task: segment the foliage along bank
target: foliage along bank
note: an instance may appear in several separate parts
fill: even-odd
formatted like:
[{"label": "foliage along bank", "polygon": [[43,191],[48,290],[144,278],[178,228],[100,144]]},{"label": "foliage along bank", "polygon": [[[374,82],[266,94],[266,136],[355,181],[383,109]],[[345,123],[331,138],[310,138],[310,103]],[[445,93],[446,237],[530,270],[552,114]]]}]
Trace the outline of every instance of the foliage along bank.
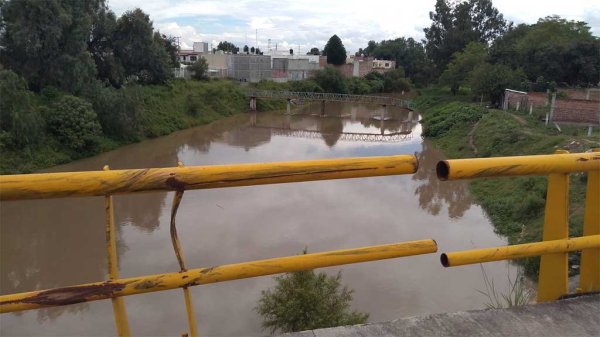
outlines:
[{"label": "foliage along bank", "polygon": [[227,81],[216,81],[202,82],[186,80],[173,80],[164,85],[131,85],[118,89],[102,86],[93,87],[78,97],[51,87],[38,94],[29,91],[24,80],[11,71],[2,70],[0,74],[1,111],[14,111],[10,114],[3,113],[1,123],[11,127],[0,131],[0,174],[26,173],[97,154],[125,144],[168,134],[175,131],[211,122],[220,118],[247,111],[248,101],[238,84]]},{"label": "foliage along bank", "polygon": [[[465,91],[455,96],[449,95],[446,90],[436,89],[422,90],[416,102],[422,115],[423,136],[430,139],[452,159],[524,155],[551,154],[557,149],[566,149],[572,152],[583,152],[591,148],[600,146],[600,134],[597,129],[591,136],[587,136],[587,128],[563,127],[561,133],[553,126],[546,126],[541,119],[546,111],[537,111],[531,116],[525,113],[511,112],[486,108],[471,102],[471,96]],[[472,194],[488,215],[498,234],[506,236],[510,244],[541,241],[547,188],[547,177],[506,177],[490,179],[474,179],[470,182]],[[569,236],[582,236],[583,220],[587,175],[583,173],[571,174],[570,184],[569,227]],[[532,276],[536,274],[539,268],[539,258],[520,260],[524,265],[526,274]],[[579,264],[579,253],[569,254],[570,272],[577,273],[577,269],[572,267]]]}]

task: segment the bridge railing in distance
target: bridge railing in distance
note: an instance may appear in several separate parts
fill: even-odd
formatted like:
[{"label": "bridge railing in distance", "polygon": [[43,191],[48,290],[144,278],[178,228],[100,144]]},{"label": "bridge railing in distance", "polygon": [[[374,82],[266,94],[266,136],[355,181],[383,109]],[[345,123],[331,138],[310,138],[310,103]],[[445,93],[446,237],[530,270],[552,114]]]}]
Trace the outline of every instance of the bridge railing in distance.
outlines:
[{"label": "bridge railing in distance", "polygon": [[[442,180],[470,179],[476,178],[536,175],[548,175],[548,182],[543,231],[543,241],[541,242],[447,253],[441,254],[441,263],[446,267],[536,256],[541,256],[537,296],[537,302],[553,301],[568,294],[568,252],[581,251],[580,272],[580,282],[577,292],[583,293],[600,291],[600,152],[596,149],[592,152],[571,154],[566,151],[559,151],[551,155],[464,159],[440,161],[437,165],[437,175]],[[587,172],[587,185],[585,203],[583,237],[569,238],[569,174],[575,172]]]},{"label": "bridge railing in distance", "polygon": [[[117,334],[123,336],[131,336],[123,296],[181,288],[183,289],[190,334],[197,337],[197,327],[189,287],[198,285],[317,268],[432,253],[437,251],[437,243],[430,239],[285,257],[187,270],[184,264],[182,249],[177,235],[175,219],[180,202],[186,190],[339,179],[407,174],[415,173],[419,165],[415,155],[399,155],[393,156],[247,164],[186,167],[179,163],[178,167],[123,170],[110,170],[107,166],[101,171],[30,174],[0,176],[0,201],[93,196],[105,197],[106,217],[106,232],[108,263],[108,281],[0,296],[0,313],[4,313],[72,304],[107,299],[112,300]],[[118,277],[118,267],[112,195],[154,191],[175,191],[171,213],[171,239],[180,268],[179,272],[144,276],[122,279]]]},{"label": "bridge railing in distance", "polygon": [[410,109],[414,109],[416,105],[412,101],[400,99],[394,97],[386,96],[359,95],[332,93],[302,92],[250,89],[246,91],[246,95],[252,98],[275,99],[297,99],[317,101],[328,101],[349,102],[367,104],[371,104],[391,106],[395,106]]}]

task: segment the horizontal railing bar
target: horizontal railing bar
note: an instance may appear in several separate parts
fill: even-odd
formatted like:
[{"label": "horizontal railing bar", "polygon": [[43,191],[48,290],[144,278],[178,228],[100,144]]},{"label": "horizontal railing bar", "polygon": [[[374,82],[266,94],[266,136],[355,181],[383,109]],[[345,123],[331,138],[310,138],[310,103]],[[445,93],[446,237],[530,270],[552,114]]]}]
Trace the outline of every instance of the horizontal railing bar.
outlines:
[{"label": "horizontal railing bar", "polygon": [[415,173],[419,165],[414,155],[397,155],[391,156],[350,158],[283,162],[181,167],[96,171],[8,175],[0,176],[0,200],[14,200],[90,196],[156,191],[204,189],[243,186],[364,177],[394,175]]},{"label": "horizontal railing bar", "polygon": [[447,160],[438,162],[436,169],[438,178],[442,180],[469,179],[473,178],[511,176],[530,175],[547,175],[553,173],[564,173],[600,170],[600,153],[594,152],[588,153],[560,154],[504,157],[464,159]]},{"label": "horizontal railing bar", "polygon": [[600,247],[600,235],[590,235],[588,236],[557,240],[553,240],[531,243],[489,248],[462,251],[447,253],[443,253],[440,258],[441,262],[444,267],[451,267],[471,264],[475,264],[495,261],[517,259],[556,253],[562,253]]},{"label": "horizontal railing bar", "polygon": [[323,252],[261,260],[189,270],[184,272],[168,273],[99,282],[61,288],[6,295],[0,296],[0,313],[14,312],[40,308],[66,305],[145,293],[247,278],[340,265],[432,253],[437,252],[437,244],[433,239],[421,240],[351,249]]}]

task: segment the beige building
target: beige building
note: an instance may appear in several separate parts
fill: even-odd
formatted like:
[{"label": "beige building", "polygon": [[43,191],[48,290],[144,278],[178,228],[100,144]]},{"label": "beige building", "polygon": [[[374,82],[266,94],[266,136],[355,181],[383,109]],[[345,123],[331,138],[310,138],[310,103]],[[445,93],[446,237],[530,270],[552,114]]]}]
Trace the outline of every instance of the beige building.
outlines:
[{"label": "beige building", "polygon": [[202,57],[207,60],[208,68],[208,73],[209,77],[214,78],[226,78],[228,71],[227,59],[230,55],[222,53],[208,54],[202,54]]}]

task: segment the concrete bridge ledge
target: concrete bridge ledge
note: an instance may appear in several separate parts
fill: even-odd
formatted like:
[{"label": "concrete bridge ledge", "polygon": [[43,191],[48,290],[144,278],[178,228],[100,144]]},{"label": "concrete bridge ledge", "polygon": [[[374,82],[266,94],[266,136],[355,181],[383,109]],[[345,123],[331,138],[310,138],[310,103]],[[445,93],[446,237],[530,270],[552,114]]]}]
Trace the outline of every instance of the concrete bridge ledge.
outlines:
[{"label": "concrete bridge ledge", "polygon": [[600,294],[582,296],[553,302],[508,309],[497,309],[479,310],[408,317],[386,322],[312,330],[281,335],[288,337],[323,337],[346,336],[350,337],[433,336],[582,336],[600,336]]}]

